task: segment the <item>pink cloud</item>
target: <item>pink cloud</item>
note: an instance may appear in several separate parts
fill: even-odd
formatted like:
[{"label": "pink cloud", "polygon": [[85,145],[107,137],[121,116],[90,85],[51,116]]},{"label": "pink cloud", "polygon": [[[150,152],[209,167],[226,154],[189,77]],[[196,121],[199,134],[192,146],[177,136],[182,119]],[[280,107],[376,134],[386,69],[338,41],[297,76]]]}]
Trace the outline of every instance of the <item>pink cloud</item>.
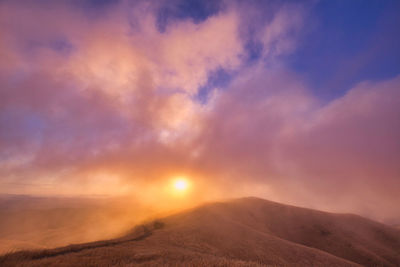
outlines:
[{"label": "pink cloud", "polygon": [[[209,128],[203,137],[206,156],[205,161],[212,171],[235,181],[255,182],[267,185],[272,190],[274,198],[308,206],[345,211],[360,212],[382,218],[399,215],[394,204],[400,200],[398,194],[400,169],[397,163],[400,153],[400,128],[398,124],[400,78],[374,83],[362,83],[352,89],[345,95],[325,105],[309,94],[301,82],[288,73],[263,71],[259,73],[251,71],[251,75],[244,78],[225,95],[221,95],[218,103],[207,124]],[[377,211],[377,206],[386,207]]]},{"label": "pink cloud", "polygon": [[[242,194],[256,194],[264,197],[318,208],[368,213],[381,219],[400,215],[393,205],[400,201],[398,194],[400,170],[397,163],[400,149],[399,140],[399,77],[389,81],[360,83],[345,95],[328,103],[319,101],[296,74],[283,70],[276,57],[296,49],[296,37],[303,23],[303,10],[283,8],[260,26],[255,35],[263,45],[263,58],[267,63],[267,68],[260,63],[249,67],[245,64],[246,20],[252,15],[233,6],[198,23],[188,20],[175,21],[162,33],[157,30],[153,6],[140,2],[133,10],[128,6],[117,6],[101,19],[89,19],[72,8],[57,4],[51,5],[53,13],[34,6],[26,6],[5,2],[0,4],[0,30],[3,37],[0,41],[0,77],[0,180],[9,184],[1,187],[5,192],[14,190],[13,183],[29,181],[23,192],[69,194],[108,193],[156,194],[157,183],[176,173],[185,173],[202,185],[195,195],[226,196]],[[210,72],[220,68],[238,74],[225,90],[213,89],[210,101],[202,104],[194,98],[200,87],[206,84]],[[68,54],[53,48],[50,43],[59,37],[72,47]],[[50,185],[44,189],[29,187],[31,183]],[[130,23],[133,19],[136,23],[133,28]]]}]

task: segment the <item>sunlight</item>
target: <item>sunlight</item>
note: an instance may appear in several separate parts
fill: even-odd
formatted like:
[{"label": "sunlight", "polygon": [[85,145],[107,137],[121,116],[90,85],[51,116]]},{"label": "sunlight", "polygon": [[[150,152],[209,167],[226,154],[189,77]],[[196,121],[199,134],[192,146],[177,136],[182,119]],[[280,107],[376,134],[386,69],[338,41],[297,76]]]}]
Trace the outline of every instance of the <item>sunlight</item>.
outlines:
[{"label": "sunlight", "polygon": [[188,189],[189,185],[188,181],[186,179],[182,178],[179,178],[174,181],[174,188],[179,191],[186,191]]},{"label": "sunlight", "polygon": [[178,177],[174,179],[173,178],[172,185],[173,191],[176,193],[182,194],[187,192],[190,186],[190,184],[189,180],[185,177]]},{"label": "sunlight", "polygon": [[174,186],[176,190],[183,191],[187,189],[188,185],[187,181],[182,179],[178,179],[180,180],[175,181]]}]

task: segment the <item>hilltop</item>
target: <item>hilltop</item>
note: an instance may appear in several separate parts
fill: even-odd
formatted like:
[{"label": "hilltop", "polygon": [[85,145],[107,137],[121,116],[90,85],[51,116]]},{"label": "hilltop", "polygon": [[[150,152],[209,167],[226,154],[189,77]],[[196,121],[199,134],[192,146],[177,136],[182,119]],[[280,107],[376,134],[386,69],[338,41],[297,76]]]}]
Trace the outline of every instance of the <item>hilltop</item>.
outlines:
[{"label": "hilltop", "polygon": [[112,265],[123,266],[128,265],[141,266],[168,265],[179,266],[263,266],[268,265],[289,266],[400,266],[400,230],[353,214],[336,214],[287,205],[251,197],[207,204],[136,227],[122,238],[69,246],[47,250],[25,251],[13,253],[0,257],[0,265],[5,266],[25,265],[34,266],[107,266]]}]

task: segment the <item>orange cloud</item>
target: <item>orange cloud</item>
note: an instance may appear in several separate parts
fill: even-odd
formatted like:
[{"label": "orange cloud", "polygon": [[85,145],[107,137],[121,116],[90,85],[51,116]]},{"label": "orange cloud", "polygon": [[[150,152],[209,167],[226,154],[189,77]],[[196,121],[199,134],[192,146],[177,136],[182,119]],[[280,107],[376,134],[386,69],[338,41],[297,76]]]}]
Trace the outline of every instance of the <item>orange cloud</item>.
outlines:
[{"label": "orange cloud", "polygon": [[[170,23],[163,33],[157,30],[154,6],[141,2],[132,8],[124,3],[98,18],[91,19],[74,9],[60,4],[52,4],[53,12],[48,12],[35,6],[26,6],[5,2],[0,4],[0,31],[7,38],[0,40],[1,55],[7,60],[0,61],[0,174],[3,192],[54,194],[126,194],[139,195],[144,199],[165,202],[166,197],[160,188],[178,174],[189,176],[194,183],[192,200],[224,196],[255,194],[264,197],[318,208],[369,213],[381,218],[400,215],[393,204],[400,201],[397,193],[399,172],[397,161],[400,155],[398,118],[399,110],[399,78],[379,83],[362,83],[338,99],[325,103],[313,95],[299,77],[289,71],[283,70],[278,57],[295,49],[297,33],[302,26],[303,10],[284,8],[259,25],[252,37],[262,44],[262,60],[249,66],[245,61],[246,45],[250,34],[246,32],[249,15],[234,5],[202,21],[178,20]],[[209,79],[210,73],[219,69],[235,74],[227,88],[212,90],[210,100],[203,103],[195,97]],[[354,206],[346,207],[350,201]]]}]

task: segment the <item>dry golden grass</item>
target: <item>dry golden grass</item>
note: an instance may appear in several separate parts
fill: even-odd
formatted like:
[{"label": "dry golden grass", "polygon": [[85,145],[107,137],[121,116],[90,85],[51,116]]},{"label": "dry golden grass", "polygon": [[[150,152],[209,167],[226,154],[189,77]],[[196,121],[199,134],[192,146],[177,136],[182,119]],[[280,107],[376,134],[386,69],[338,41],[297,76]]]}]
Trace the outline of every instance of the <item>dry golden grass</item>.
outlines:
[{"label": "dry golden grass", "polygon": [[209,204],[144,225],[138,226],[128,234],[118,239],[75,245],[49,250],[23,251],[0,256],[0,266],[361,266],[400,266],[400,230],[355,215],[343,214],[334,214],[280,204],[256,198],[246,198],[228,202]]}]

